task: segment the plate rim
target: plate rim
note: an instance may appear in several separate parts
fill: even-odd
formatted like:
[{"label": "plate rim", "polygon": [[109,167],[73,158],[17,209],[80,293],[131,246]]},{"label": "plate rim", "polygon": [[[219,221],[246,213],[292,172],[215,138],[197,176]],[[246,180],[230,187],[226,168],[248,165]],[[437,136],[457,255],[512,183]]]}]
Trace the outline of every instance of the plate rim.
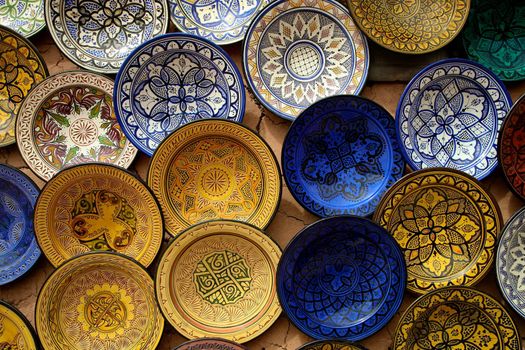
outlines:
[{"label": "plate rim", "polygon": [[[205,337],[201,338],[198,338],[189,340],[185,340],[184,342],[180,344],[175,346],[172,350],[177,350],[184,349],[184,347],[189,346],[190,346],[194,343],[204,342],[207,341],[214,342],[214,341],[227,343],[238,350],[248,350],[248,348],[247,347],[243,345],[230,340],[218,337]],[[214,349],[209,349],[212,350]]]},{"label": "plate rim", "polygon": [[12,312],[17,316],[18,316],[29,332],[35,345],[36,349],[40,349],[41,346],[39,338],[34,328],[27,318],[18,308],[4,300],[0,300],[0,307],[4,307]]}]

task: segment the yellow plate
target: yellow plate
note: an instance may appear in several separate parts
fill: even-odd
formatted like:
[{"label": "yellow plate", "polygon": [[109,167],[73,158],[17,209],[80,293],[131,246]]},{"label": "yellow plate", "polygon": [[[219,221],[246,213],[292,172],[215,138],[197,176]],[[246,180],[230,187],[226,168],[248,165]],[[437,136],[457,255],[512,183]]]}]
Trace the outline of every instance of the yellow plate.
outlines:
[{"label": "yellow plate", "polygon": [[27,319],[16,309],[12,306],[0,300],[0,349],[5,349],[7,350],[12,349],[37,350],[37,342],[32,327]]},{"label": "yellow plate", "polygon": [[83,255],[70,260],[57,269],[46,281],[39,294],[36,307],[36,328],[43,346],[47,350],[63,349],[67,350],[78,349],[117,350],[156,349],[163,332],[164,320],[158,308],[155,298],[152,280],[144,268],[123,255],[105,252],[96,252]]},{"label": "yellow plate", "polygon": [[433,168],[410,173],[394,184],[386,193],[378,206],[373,219],[389,231],[400,245],[404,253],[408,273],[407,289],[422,294],[434,289],[456,285],[473,285],[483,278],[489,270],[494,259],[496,241],[502,226],[502,218],[497,202],[481,185],[476,179],[462,172],[443,168]]},{"label": "yellow plate", "polygon": [[390,50],[403,53],[416,54],[427,53],[438,49],[448,44],[459,34],[467,19],[471,0],[347,0],[349,8],[354,19],[363,32],[373,41]]},{"label": "yellow plate", "polygon": [[260,230],[248,224],[232,221],[214,221],[196,225],[185,231],[171,243],[161,258],[156,276],[156,292],[161,310],[168,321],[184,336],[191,339],[206,337],[218,337],[241,343],[251,340],[261,334],[276,321],[281,312],[276,291],[275,273],[281,252],[278,246]]},{"label": "yellow plate", "polygon": [[160,203],[168,232],[175,236],[193,224],[208,220],[223,219],[243,221],[263,229],[269,224],[278,206],[281,192],[281,181],[280,170],[274,155],[267,144],[256,134],[240,124],[223,120],[207,119],[190,123],[178,129],[161,144],[153,155],[148,174],[148,183]]},{"label": "yellow plate", "polygon": [[87,164],[68,168],[62,171],[49,181],[42,191],[35,206],[34,223],[37,240],[48,260],[56,267],[69,258],[91,251],[115,251],[131,257],[147,267],[154,259],[160,248],[164,232],[160,209],[153,195],[143,182],[129,172],[115,166],[100,164]]}]

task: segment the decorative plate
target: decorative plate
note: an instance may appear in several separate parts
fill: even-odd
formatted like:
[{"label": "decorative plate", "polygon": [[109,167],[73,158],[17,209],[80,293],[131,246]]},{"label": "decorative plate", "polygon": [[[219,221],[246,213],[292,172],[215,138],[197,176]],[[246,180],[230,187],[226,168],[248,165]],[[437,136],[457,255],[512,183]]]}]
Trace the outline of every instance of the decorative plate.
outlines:
[{"label": "decorative plate", "polygon": [[353,17],[359,26],[371,40],[390,50],[408,54],[423,54],[439,49],[451,42],[459,34],[467,19],[471,0],[445,0],[439,1],[427,0],[346,0]]},{"label": "decorative plate", "polygon": [[50,0],[45,2],[45,18],[49,30],[56,44],[63,53],[76,64],[89,70],[104,73],[117,73],[124,60],[136,47],[158,35],[166,32],[169,21],[169,12],[166,0],[92,0],[88,1],[78,0]]},{"label": "decorative plate", "polygon": [[35,230],[38,242],[47,258],[55,267],[60,266],[66,259],[91,251],[115,251],[131,257],[146,267],[152,262],[160,248],[164,234],[161,212],[154,196],[141,180],[127,171],[113,166],[101,164],[85,164],[63,170],[47,183],[38,199],[35,209]]},{"label": "decorative plate", "polygon": [[523,199],[525,199],[525,95],[523,95],[515,103],[505,119],[499,133],[498,148],[498,159],[506,179],[512,190]]},{"label": "decorative plate", "polygon": [[483,278],[490,269],[495,256],[495,247],[497,238],[503,223],[497,201],[473,178],[465,173],[443,168],[434,168],[415,172],[405,176],[389,189],[379,204],[374,216],[374,220],[389,231],[399,244],[403,250],[408,271],[408,289],[413,292],[423,294],[429,291],[447,286],[473,285]]},{"label": "decorative plate", "polygon": [[394,239],[382,228],[368,219],[352,216],[339,216],[320,220],[306,227],[293,238],[284,251],[277,270],[277,291],[281,305],[294,325],[310,337],[317,339],[343,339],[355,341],[368,337],[383,328],[396,313],[402,301],[406,282],[406,271],[402,253]]},{"label": "decorative plate", "polygon": [[406,160],[414,170],[433,167],[445,167],[460,170],[480,179],[490,174],[497,165],[497,146],[498,132],[503,121],[512,104],[510,96],[504,84],[491,72],[482,66],[472,61],[456,58],[439,61],[428,66],[418,73],[407,86],[401,97],[396,114],[398,133]]},{"label": "decorative plate", "polygon": [[31,325],[27,319],[19,310],[3,301],[0,301],[0,327],[1,331],[0,338],[0,346],[2,349],[9,350],[11,349],[16,350],[20,349],[23,350],[38,350],[38,341]]},{"label": "decorative plate", "polygon": [[15,32],[5,27],[0,26],[0,147],[9,145],[15,143],[15,123],[21,104],[32,88],[47,77],[48,71],[44,60],[33,45],[27,40]]},{"label": "decorative plate", "polygon": [[523,207],[509,219],[502,231],[498,246],[496,264],[496,275],[503,295],[507,301],[521,316],[525,318],[525,217],[525,207]]},{"label": "decorative plate", "polygon": [[263,229],[270,223],[279,203],[281,192],[281,179],[280,170],[273,153],[264,140],[243,125],[223,120],[201,120],[189,124],[177,130],[164,141],[153,156],[148,173],[148,183],[160,203],[168,232],[175,236],[188,227],[199,222],[216,219],[225,219],[243,221]]},{"label": "decorative plate", "polygon": [[172,350],[247,350],[247,348],[239,344],[226,340],[218,338],[204,338],[185,342]]},{"label": "decorative plate", "polygon": [[523,28],[525,24],[525,2],[510,0],[478,0],[473,2],[468,21],[462,33],[464,47],[469,57],[481,63],[505,81],[513,81],[525,79],[525,32]]},{"label": "decorative plate", "polygon": [[389,113],[373,101],[355,96],[347,95],[330,97],[317,102],[303,111],[291,126],[283,144],[282,160],[284,176],[287,186],[296,200],[305,208],[311,212],[322,217],[346,214],[366,216],[372,213],[386,189],[402,176],[405,165],[396,136],[395,122]]},{"label": "decorative plate", "polygon": [[47,181],[63,168],[73,165],[94,162],[100,162],[114,164],[125,168],[129,167],[135,157],[137,150],[124,135],[115,117],[112,98],[113,88],[113,81],[101,75],[83,71],[58,73],[48,78],[32,90],[22,104],[16,123],[17,144],[24,159],[28,165],[38,176]]},{"label": "decorative plate", "polygon": [[172,241],[162,256],[156,274],[156,294],[163,314],[176,330],[184,336],[191,339],[203,337],[219,337],[241,343],[247,342],[266,331],[279,317],[281,310],[276,293],[275,273],[281,252],[277,244],[256,227],[239,222],[223,220],[197,224]]},{"label": "decorative plate", "polygon": [[344,341],[332,340],[323,340],[319,341],[315,341],[305,344],[296,350],[366,350],[366,348],[354,343]]},{"label": "decorative plate", "polygon": [[462,287],[449,287],[436,290],[419,298],[411,304],[401,317],[394,338],[394,348],[400,350],[419,349],[423,350],[446,349],[494,349],[517,350],[521,349],[518,331],[511,317],[503,307],[498,302],[488,295],[470,288]]},{"label": "decorative plate", "polygon": [[163,332],[164,320],[155,300],[153,281],[145,269],[135,262],[117,253],[97,252],[88,253],[70,260],[56,269],[43,285],[37,300],[35,317],[37,332],[44,348],[49,350],[68,349],[126,350],[137,349],[152,350],[156,349]]},{"label": "decorative plate", "polygon": [[34,206],[40,191],[33,181],[21,171],[6,165],[0,163],[0,285],[4,285],[18,278],[29,270],[35,263],[40,256],[41,252],[37,244],[33,226],[33,216]]},{"label": "decorative plate", "polygon": [[4,26],[6,26],[25,37],[29,37],[35,34],[45,27],[44,12],[44,0],[24,0],[20,1],[10,0],[0,0],[0,23]]},{"label": "decorative plate", "polygon": [[180,127],[191,121],[202,119],[218,118],[241,122],[244,116],[245,102],[244,84],[235,63],[225,51],[208,40],[188,34],[178,33],[171,33],[151,40],[138,48],[126,59],[117,76],[114,97],[118,119],[125,133],[140,150],[151,156],[163,139]]},{"label": "decorative plate", "polygon": [[200,36],[220,45],[228,44],[240,41],[244,39],[246,32],[252,20],[271,0],[215,0],[211,1],[199,0],[169,0],[171,20],[181,31]]},{"label": "decorative plate", "polygon": [[295,119],[306,107],[323,98],[343,94],[358,94],[364,86],[368,70],[369,60],[368,48],[365,36],[356,26],[347,9],[335,1],[323,0],[279,0],[271,3],[254,19],[249,28],[244,43],[243,62],[246,78],[257,99],[267,108],[278,116],[291,120]]}]

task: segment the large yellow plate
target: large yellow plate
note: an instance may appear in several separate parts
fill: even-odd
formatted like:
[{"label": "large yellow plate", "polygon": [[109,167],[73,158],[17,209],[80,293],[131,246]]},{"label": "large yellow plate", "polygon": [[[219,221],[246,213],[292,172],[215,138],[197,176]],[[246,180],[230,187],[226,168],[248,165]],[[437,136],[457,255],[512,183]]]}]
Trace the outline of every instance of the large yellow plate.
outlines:
[{"label": "large yellow plate", "polygon": [[153,195],[143,182],[129,172],[114,166],[102,164],[88,164],[67,168],[51,179],[41,192],[35,207],[34,224],[37,240],[48,260],[56,267],[69,258],[91,251],[115,251],[131,257],[147,267],[153,260],[158,252],[164,235],[161,211]]},{"label": "large yellow plate", "polygon": [[240,124],[223,120],[207,119],[190,123],[178,129],[161,144],[153,156],[148,173],[148,183],[160,202],[167,230],[173,235],[177,235],[183,230],[196,223],[216,219],[223,219],[243,221],[263,229],[269,224],[278,206],[281,192],[281,179],[279,166],[269,146],[256,134]]},{"label": "large yellow plate", "polygon": [[232,221],[215,221],[196,225],[184,232],[173,241],[161,257],[156,276],[156,292],[162,312],[168,321],[184,336],[191,339],[206,337],[218,337],[241,343],[248,341],[261,334],[275,322],[281,312],[276,291],[275,273],[281,252],[278,246],[260,230],[248,224]]},{"label": "large yellow plate", "polygon": [[30,350],[37,350],[37,342],[32,328],[29,322],[17,309],[2,301],[0,301],[0,349],[10,350],[11,349],[15,350],[19,349]]}]

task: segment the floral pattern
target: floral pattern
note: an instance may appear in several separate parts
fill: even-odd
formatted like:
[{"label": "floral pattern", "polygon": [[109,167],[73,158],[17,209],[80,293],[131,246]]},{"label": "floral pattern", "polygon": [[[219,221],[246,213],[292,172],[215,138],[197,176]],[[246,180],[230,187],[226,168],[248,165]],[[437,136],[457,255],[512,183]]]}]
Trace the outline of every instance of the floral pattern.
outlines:
[{"label": "floral pattern", "polygon": [[44,0],[0,0],[0,23],[4,26],[6,26],[16,31],[24,37],[28,37],[38,32],[45,27],[44,12]]}]

